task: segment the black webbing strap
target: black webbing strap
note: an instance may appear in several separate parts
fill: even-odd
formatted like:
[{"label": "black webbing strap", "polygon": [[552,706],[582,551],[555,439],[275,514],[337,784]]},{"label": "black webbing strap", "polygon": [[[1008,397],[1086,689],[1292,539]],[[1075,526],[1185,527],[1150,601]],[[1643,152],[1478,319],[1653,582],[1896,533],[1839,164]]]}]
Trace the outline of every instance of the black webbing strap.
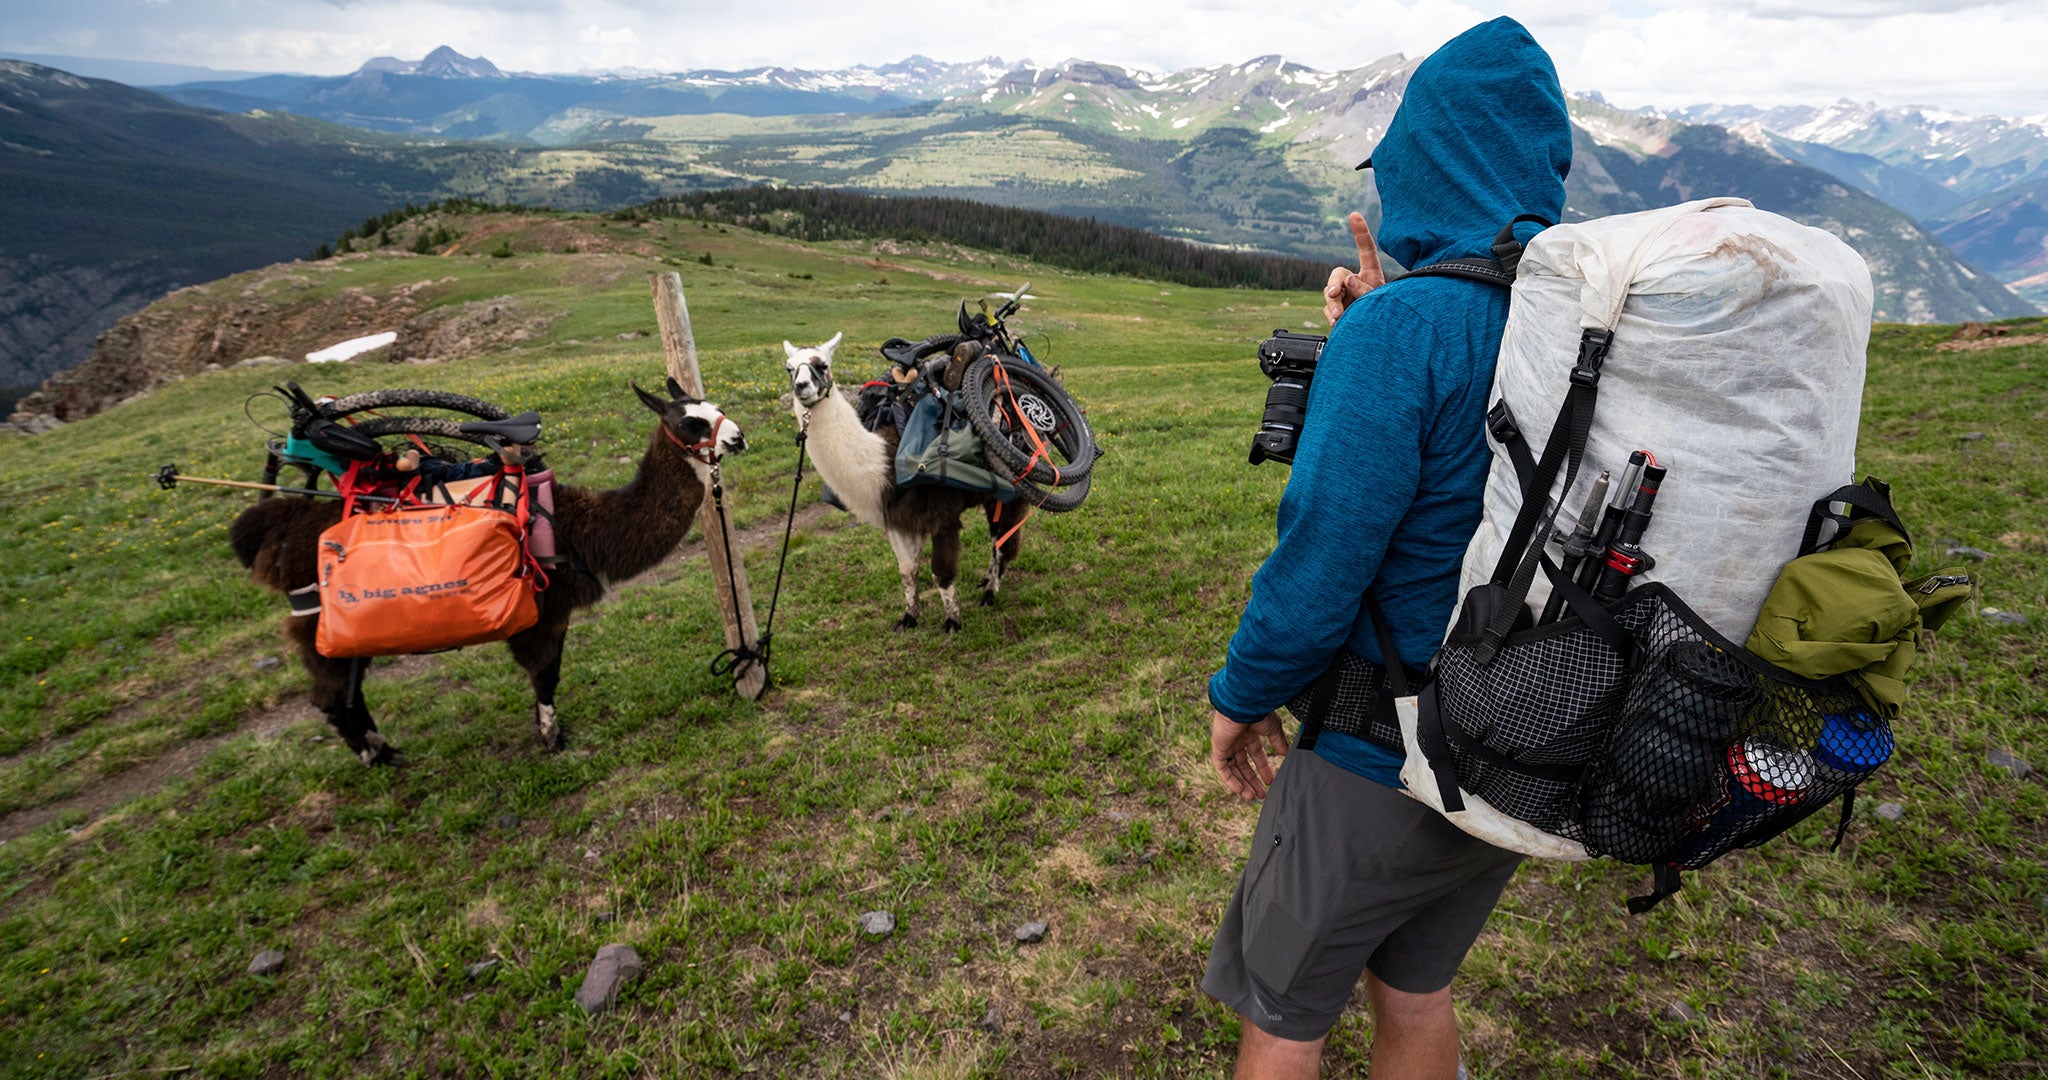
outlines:
[{"label": "black webbing strap", "polygon": [[[1844,534],[1858,516],[1873,516],[1894,528],[1911,543],[1910,534],[1901,521],[1889,498],[1889,486],[1874,478],[1867,478],[1864,482],[1839,488],[1814,503],[1799,551],[1802,556],[1819,551],[1821,531],[1829,521],[1836,524],[1837,532],[1828,538],[1830,543]],[[1831,507],[1837,503],[1844,504],[1850,508],[1846,514],[1837,514]]]},{"label": "black webbing strap", "polygon": [[[1439,790],[1439,804],[1446,813],[1462,812],[1465,807],[1455,773],[1454,758],[1441,713],[1437,706],[1436,688],[1433,682],[1423,686],[1417,697],[1417,741]],[[1365,602],[1384,658],[1391,658],[1392,663],[1386,665],[1392,700],[1409,696],[1410,687],[1390,625],[1375,595],[1369,592]]]},{"label": "black webbing strap", "polygon": [[1587,628],[1591,630],[1619,654],[1628,668],[1634,669],[1637,650],[1636,640],[1593,596],[1578,585],[1548,558],[1547,554],[1540,557],[1541,567],[1550,581],[1554,594],[1560,596]]},{"label": "black webbing strap", "polygon": [[1394,698],[1410,696],[1410,692],[1405,663],[1400,656],[1390,625],[1374,591],[1369,590],[1364,597],[1364,605],[1373,624],[1376,636],[1382,652],[1382,665],[1387,674],[1387,684]]},{"label": "black webbing strap", "polygon": [[1491,580],[1507,589],[1504,603],[1485,629],[1474,658],[1483,665],[1492,661],[1526,599],[1528,588],[1533,582],[1534,565],[1524,567],[1525,556],[1549,501],[1548,494],[1562,467],[1564,471],[1563,490],[1570,492],[1583,459],[1595,410],[1599,377],[1613,340],[1611,331],[1589,328],[1583,332],[1577,359],[1571,373],[1571,385],[1534,473],[1522,491],[1522,505]]},{"label": "black webbing strap", "polygon": [[1856,791],[1853,787],[1843,793],[1841,810],[1836,829],[1829,849],[1831,853],[1838,850],[1852,819]]},{"label": "black webbing strap", "polygon": [[1630,914],[1642,914],[1654,908],[1664,900],[1682,889],[1682,874],[1678,867],[1661,863],[1653,867],[1653,891],[1643,896],[1633,897],[1627,901],[1627,909]]},{"label": "black webbing strap", "polygon": [[1455,760],[1441,709],[1438,704],[1436,685],[1432,683],[1424,687],[1417,701],[1417,741],[1438,788],[1439,804],[1446,814],[1464,811],[1465,806],[1455,772]]},{"label": "black webbing strap", "polygon": [[293,616],[303,616],[319,614],[322,609],[322,600],[318,592],[318,581],[306,586],[287,592],[288,605]]},{"label": "black webbing strap", "polygon": [[1487,420],[1489,434],[1504,448],[1515,471],[1518,483],[1526,490],[1535,467],[1535,461],[1520,427],[1506,401],[1502,398],[1488,411]]},{"label": "black webbing strap", "polygon": [[1343,654],[1342,649],[1312,687],[1308,714],[1303,718],[1296,749],[1313,750],[1319,738],[1324,722],[1332,705],[1340,682],[1343,665]]}]

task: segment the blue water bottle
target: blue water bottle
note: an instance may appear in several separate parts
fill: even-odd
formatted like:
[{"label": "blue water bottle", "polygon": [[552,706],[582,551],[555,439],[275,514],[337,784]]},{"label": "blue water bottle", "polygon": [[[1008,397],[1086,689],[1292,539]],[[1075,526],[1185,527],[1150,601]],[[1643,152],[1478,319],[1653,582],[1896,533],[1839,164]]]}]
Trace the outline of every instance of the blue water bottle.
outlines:
[{"label": "blue water bottle", "polygon": [[1827,715],[1811,753],[1817,769],[1816,783],[1836,790],[1853,785],[1888,761],[1895,748],[1890,728],[1860,709],[1855,713]]}]

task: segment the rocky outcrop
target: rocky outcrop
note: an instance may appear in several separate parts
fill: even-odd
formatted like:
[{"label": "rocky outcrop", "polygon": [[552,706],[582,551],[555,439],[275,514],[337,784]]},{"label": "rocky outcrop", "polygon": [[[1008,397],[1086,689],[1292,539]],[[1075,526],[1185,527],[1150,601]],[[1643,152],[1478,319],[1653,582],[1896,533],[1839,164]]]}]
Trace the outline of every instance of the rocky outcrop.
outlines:
[{"label": "rocky outcrop", "polygon": [[433,307],[437,291],[455,278],[430,278],[376,292],[349,286],[333,292],[321,287],[334,264],[291,263],[173,292],[101,333],[86,364],[55,375],[19,403],[13,420],[19,429],[30,416],[46,416],[68,422],[92,415],[172,380],[253,359],[284,357],[295,359],[344,339],[395,330],[400,335],[385,357],[392,361],[461,359],[504,348],[538,335],[554,317],[510,296],[440,308]]},{"label": "rocky outcrop", "polygon": [[391,347],[389,359],[394,362],[425,362],[481,355],[511,347],[537,336],[553,318],[537,312],[517,297],[511,295],[454,306],[431,309],[408,320]]}]

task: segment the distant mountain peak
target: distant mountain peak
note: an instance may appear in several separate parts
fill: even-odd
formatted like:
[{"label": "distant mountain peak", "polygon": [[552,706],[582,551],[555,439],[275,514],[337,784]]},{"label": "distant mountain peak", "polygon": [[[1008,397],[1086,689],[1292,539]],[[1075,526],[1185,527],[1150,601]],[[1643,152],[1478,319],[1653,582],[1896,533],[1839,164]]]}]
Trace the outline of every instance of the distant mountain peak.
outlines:
[{"label": "distant mountain peak", "polygon": [[418,61],[406,61],[393,57],[375,57],[358,68],[358,74],[387,74],[416,75],[439,78],[504,78],[504,73],[483,56],[468,57],[443,44]]}]

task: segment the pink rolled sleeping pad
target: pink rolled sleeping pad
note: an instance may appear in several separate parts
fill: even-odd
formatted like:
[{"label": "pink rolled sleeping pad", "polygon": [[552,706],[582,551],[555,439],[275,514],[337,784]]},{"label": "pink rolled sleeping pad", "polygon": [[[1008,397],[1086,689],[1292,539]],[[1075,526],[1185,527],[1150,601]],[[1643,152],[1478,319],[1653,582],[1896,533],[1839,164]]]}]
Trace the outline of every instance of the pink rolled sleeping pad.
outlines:
[{"label": "pink rolled sleeping pad", "polygon": [[553,471],[548,470],[526,476],[531,513],[528,525],[527,543],[529,554],[546,569],[561,565],[564,560],[558,555],[554,526],[552,492]]}]

